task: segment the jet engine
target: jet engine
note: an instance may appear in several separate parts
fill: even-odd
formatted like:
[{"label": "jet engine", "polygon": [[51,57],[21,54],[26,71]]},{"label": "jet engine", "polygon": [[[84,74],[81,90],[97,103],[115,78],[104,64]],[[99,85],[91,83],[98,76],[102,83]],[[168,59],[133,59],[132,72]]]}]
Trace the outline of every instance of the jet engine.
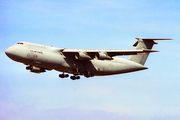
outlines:
[{"label": "jet engine", "polygon": [[75,58],[81,60],[90,60],[92,58],[85,52],[79,52],[75,54]]},{"label": "jet engine", "polygon": [[97,59],[104,60],[109,60],[113,59],[109,56],[108,55],[106,52],[99,52],[95,54],[95,58]]},{"label": "jet engine", "polygon": [[25,68],[31,72],[37,73],[46,72],[44,68],[41,68],[33,66],[28,66]]}]

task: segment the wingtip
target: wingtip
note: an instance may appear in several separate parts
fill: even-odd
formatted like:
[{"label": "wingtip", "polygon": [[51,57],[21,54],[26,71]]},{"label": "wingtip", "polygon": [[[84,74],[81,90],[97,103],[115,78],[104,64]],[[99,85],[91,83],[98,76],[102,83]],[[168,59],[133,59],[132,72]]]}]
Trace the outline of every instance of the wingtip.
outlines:
[{"label": "wingtip", "polygon": [[151,53],[156,52],[160,52],[160,51],[148,49],[145,49],[142,51],[146,52],[150,52]]}]

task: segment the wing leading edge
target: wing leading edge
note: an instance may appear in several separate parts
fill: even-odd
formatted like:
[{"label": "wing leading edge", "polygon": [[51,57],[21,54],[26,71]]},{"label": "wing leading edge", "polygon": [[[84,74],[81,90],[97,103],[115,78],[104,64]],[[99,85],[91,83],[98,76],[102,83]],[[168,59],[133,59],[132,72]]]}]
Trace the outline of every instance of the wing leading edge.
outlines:
[{"label": "wing leading edge", "polygon": [[158,52],[160,51],[146,49],[138,50],[121,50],[105,49],[102,50],[98,49],[100,50],[94,49],[66,49],[66,48],[61,51],[64,55],[73,55],[71,54],[77,55],[78,53],[78,56],[85,55],[83,56],[88,56],[87,59],[91,59],[95,58],[102,59],[113,59],[110,57],[117,56],[132,55],[137,55],[139,53],[143,53],[141,54],[154,52]]}]

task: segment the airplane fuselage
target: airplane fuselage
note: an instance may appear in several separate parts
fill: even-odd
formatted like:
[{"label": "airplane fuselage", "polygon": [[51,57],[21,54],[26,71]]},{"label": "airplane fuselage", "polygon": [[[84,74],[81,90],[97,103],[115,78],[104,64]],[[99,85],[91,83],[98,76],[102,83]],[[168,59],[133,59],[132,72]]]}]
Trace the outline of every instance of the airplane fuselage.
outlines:
[{"label": "airplane fuselage", "polygon": [[136,71],[140,70],[147,69],[147,67],[127,59],[120,58],[116,57],[112,57],[112,59],[110,60],[100,60],[95,58],[90,60],[80,60],[75,58],[73,54],[64,55],[63,51],[62,53],[63,48],[59,48],[31,43],[25,42],[19,42],[19,43],[12,46],[7,49],[6,52],[7,56],[11,58],[12,60],[23,63],[27,65],[28,65],[49,70],[53,69],[58,71],[63,72],[74,74],[74,72],[78,72],[79,75],[84,75],[85,73],[89,74],[93,76],[100,76],[118,74]]},{"label": "airplane fuselage", "polygon": [[[70,77],[73,80],[80,79],[80,74],[86,77],[101,76],[119,74],[137,71],[147,69],[144,65],[150,53],[159,51],[152,50],[153,45],[157,43],[153,40],[173,40],[168,38],[136,38],[137,42],[133,46],[136,48],[133,50],[116,50],[104,49],[100,50],[96,49],[75,49],[59,48],[37,44],[26,42],[20,42],[8,48],[5,52],[7,56],[13,60],[27,65],[26,69],[32,72],[37,73],[46,72],[46,70],[50,70],[54,69],[55,70],[63,73],[58,75],[60,78],[64,78],[69,77],[69,74],[63,74],[65,73],[69,73],[74,75]],[[122,55],[130,55],[129,59],[125,59],[117,57]]]}]

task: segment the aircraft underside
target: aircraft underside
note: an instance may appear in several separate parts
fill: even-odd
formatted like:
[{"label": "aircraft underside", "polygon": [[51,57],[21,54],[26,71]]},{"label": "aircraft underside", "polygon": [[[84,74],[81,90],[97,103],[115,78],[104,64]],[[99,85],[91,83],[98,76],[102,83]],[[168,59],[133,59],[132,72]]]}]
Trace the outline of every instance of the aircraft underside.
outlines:
[{"label": "aircraft underside", "polygon": [[[44,63],[38,64],[38,62],[33,62],[25,63],[29,65],[25,68],[28,70],[32,72],[37,73],[46,72],[47,69],[51,70],[52,69],[62,72],[62,74],[59,74],[59,77],[62,78],[68,78],[70,73],[71,74],[73,75],[69,77],[73,80],[77,80],[80,79],[80,76],[84,76],[84,77],[88,78],[96,76],[104,76],[111,75],[120,74],[142,70],[146,69],[148,68],[144,66],[127,59],[119,58],[114,57],[112,60],[99,60],[95,59],[87,62],[88,61],[80,61],[74,60],[73,65],[74,65],[73,67],[70,65],[67,66],[67,65],[62,66],[62,64],[58,64]],[[53,68],[49,68],[50,65]],[[73,58],[68,58],[71,59]]]}]

